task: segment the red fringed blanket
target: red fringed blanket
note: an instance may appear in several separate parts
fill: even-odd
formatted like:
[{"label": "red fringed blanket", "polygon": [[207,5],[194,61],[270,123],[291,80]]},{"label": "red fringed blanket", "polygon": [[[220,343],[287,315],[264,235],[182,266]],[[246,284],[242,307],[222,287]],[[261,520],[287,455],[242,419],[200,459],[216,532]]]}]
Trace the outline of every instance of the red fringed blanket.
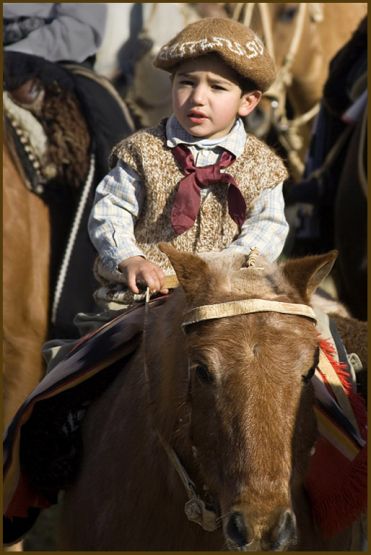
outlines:
[{"label": "red fringed blanket", "polygon": [[314,454],[311,458],[306,482],[306,486],[312,505],[314,516],[324,535],[328,537],[350,525],[362,513],[366,512],[367,504],[367,414],[364,401],[352,388],[348,373],[344,371],[346,364],[337,362],[331,345],[325,341],[320,341],[321,358],[313,380],[316,398],[315,410],[319,433]]}]

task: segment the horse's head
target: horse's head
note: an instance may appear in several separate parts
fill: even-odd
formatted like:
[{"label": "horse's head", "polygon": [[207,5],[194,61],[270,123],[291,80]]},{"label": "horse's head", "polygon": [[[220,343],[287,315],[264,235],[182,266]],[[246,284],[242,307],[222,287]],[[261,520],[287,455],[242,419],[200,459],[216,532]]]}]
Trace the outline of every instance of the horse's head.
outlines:
[{"label": "horse's head", "polygon": [[[203,259],[197,256],[180,252],[163,243],[160,248],[168,255],[181,286],[168,301],[169,309],[165,336],[158,326],[153,341],[159,344],[164,341],[162,360],[157,360],[163,369],[161,389],[164,413],[172,413],[173,429],[164,432],[197,484],[218,501],[226,541],[229,548],[241,550],[282,550],[296,540],[295,491],[302,483],[316,434],[315,417],[312,409],[313,395],[310,379],[318,362],[318,337],[314,321],[304,313],[309,297],[331,268],[335,258],[334,253],[288,262],[281,267],[269,264],[261,257],[253,267],[243,267],[246,257],[239,255],[219,255]],[[277,306],[287,307],[295,304],[300,314],[274,312],[269,303],[262,311],[230,316],[224,315],[226,301],[261,299],[277,302]],[[198,306],[219,305],[213,308],[195,310]],[[184,332],[177,335],[176,328],[181,326]],[[156,350],[152,342],[151,351]]]},{"label": "horse's head", "polygon": [[[78,188],[84,183],[88,173],[90,163],[91,135],[87,121],[70,74],[61,65],[49,62],[40,57],[9,51],[4,54],[4,86],[9,98],[5,104],[5,113],[13,129],[20,138],[21,145],[25,145],[24,150],[19,146],[18,151],[20,158],[29,158],[25,166],[37,167],[38,182],[48,183],[49,179],[63,186],[72,186]],[[39,146],[40,141],[48,146],[42,150]],[[31,182],[35,176],[30,175]]]}]

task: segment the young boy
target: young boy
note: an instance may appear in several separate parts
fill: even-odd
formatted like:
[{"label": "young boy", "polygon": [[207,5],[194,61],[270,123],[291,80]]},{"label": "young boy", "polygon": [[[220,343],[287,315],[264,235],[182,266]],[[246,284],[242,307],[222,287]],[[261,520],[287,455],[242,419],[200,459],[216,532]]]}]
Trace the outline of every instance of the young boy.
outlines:
[{"label": "young boy", "polygon": [[189,25],[159,51],[154,65],[171,73],[173,114],[154,128],[139,131],[121,142],[112,151],[110,162],[113,169],[98,186],[89,224],[89,235],[99,254],[95,273],[107,287],[97,292],[97,299],[116,301],[129,305],[140,291],[138,285],[146,285],[153,291],[164,292],[164,275],[173,271],[166,257],[156,246],[161,241],[169,242],[181,250],[196,252],[235,250],[248,254],[254,249],[274,261],[281,253],[288,231],[288,225],[285,219],[282,183],[287,174],[282,161],[259,140],[246,134],[241,118],[251,113],[257,105],[263,92],[268,89],[275,77],[274,65],[263,44],[253,31],[239,23],[228,19],[206,18]]}]

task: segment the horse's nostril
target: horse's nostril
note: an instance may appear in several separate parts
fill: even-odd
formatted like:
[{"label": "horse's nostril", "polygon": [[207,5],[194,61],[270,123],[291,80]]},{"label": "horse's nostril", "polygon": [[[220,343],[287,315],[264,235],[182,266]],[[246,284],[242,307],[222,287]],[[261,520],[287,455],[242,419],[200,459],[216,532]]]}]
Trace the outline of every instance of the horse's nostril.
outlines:
[{"label": "horse's nostril", "polygon": [[295,516],[292,511],[286,509],[280,516],[277,523],[270,533],[269,550],[278,551],[284,549],[291,543],[295,540],[296,536],[296,521]]},{"label": "horse's nostril", "polygon": [[239,546],[243,546],[247,544],[249,540],[248,541],[248,536],[247,529],[245,525],[243,515],[238,512],[234,512],[230,517],[227,526],[227,534],[234,543]]}]

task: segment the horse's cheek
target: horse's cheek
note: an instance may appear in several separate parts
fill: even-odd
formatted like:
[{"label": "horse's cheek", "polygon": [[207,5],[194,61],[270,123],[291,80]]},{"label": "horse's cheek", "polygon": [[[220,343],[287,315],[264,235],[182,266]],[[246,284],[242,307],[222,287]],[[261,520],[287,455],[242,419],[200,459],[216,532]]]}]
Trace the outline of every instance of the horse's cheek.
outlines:
[{"label": "horse's cheek", "polygon": [[214,397],[213,392],[207,391],[208,387],[202,387],[193,388],[191,410],[191,439],[194,445],[199,449],[201,448],[210,455],[211,454],[216,456],[218,437],[220,433],[218,423],[220,419]]}]

